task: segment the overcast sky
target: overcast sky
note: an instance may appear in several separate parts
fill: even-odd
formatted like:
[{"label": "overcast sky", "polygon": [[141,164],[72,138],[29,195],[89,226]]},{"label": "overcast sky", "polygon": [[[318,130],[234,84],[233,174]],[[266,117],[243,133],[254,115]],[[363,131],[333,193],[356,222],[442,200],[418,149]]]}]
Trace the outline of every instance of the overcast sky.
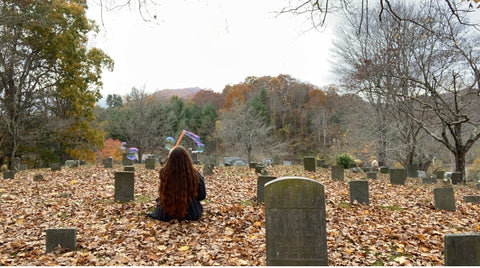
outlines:
[{"label": "overcast sky", "polygon": [[88,17],[97,21],[101,30],[98,36],[90,41],[91,45],[103,49],[115,62],[114,72],[105,71],[103,75],[104,86],[102,95],[114,94],[127,95],[132,87],[143,88],[148,92],[164,89],[172,89],[195,87],[221,92],[226,85],[239,83],[249,76],[258,76],[288,74],[297,79],[320,87],[334,82],[335,76],[330,72],[331,37],[334,27],[330,24],[323,31],[311,30],[311,22],[304,17],[277,14],[287,3],[282,0],[177,0],[163,1],[156,9],[157,18],[155,22],[144,22],[136,9],[125,8],[120,11],[104,11],[103,27],[100,18],[100,7],[96,4],[97,0],[89,0]]}]

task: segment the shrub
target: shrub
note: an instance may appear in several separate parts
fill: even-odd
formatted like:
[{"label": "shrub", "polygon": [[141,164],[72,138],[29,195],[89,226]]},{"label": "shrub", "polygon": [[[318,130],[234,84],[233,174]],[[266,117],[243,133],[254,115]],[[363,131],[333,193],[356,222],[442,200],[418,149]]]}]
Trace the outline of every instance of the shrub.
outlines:
[{"label": "shrub", "polygon": [[349,155],[345,153],[344,154],[338,155],[336,158],[336,164],[338,165],[342,165],[345,169],[349,169],[351,163],[354,163],[354,159]]}]

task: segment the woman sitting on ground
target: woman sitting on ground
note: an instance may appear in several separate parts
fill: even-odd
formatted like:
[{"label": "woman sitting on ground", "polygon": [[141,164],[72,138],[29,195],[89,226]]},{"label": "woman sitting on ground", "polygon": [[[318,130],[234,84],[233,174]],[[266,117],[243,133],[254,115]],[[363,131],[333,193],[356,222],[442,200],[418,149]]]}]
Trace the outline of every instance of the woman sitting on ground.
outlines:
[{"label": "woman sitting on ground", "polygon": [[160,171],[160,176],[159,198],[157,198],[157,205],[155,210],[146,216],[164,221],[169,221],[173,219],[184,220],[197,220],[201,217],[203,210],[200,201],[206,198],[206,190],[203,176],[196,170],[187,150],[183,146],[179,146],[172,149],[166,162],[164,167]]}]

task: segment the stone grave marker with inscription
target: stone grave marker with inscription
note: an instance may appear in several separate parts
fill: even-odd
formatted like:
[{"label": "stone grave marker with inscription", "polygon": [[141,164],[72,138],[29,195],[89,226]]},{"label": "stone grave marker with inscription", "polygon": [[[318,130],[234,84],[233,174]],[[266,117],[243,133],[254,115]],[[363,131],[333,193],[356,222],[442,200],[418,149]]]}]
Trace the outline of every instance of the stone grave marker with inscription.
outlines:
[{"label": "stone grave marker with inscription", "polygon": [[46,253],[53,251],[56,247],[61,246],[59,247],[64,248],[74,251],[76,248],[76,228],[51,228],[46,230]]},{"label": "stone grave marker with inscription", "polygon": [[307,156],[305,157],[304,158],[304,167],[305,171],[311,171],[315,172],[316,170],[316,161],[314,156]]},{"label": "stone grave marker with inscription", "polygon": [[355,181],[350,181],[349,183],[350,197],[350,202],[352,205],[355,201],[361,204],[369,204],[369,190],[368,181],[364,180],[359,180]]},{"label": "stone grave marker with inscription", "polygon": [[454,191],[453,187],[442,187],[440,188],[436,188],[432,191],[434,191],[434,201],[435,209],[438,210],[442,210],[455,211],[456,209],[455,202]]},{"label": "stone grave marker with inscription", "polygon": [[282,265],[295,266],[315,265],[320,266],[328,266],[326,222],[325,201],[325,193],[323,184],[311,179],[299,177],[283,177],[269,182],[265,184],[265,209],[266,231],[266,264],[270,266],[278,266]]},{"label": "stone grave marker with inscription", "polygon": [[461,233],[455,234],[446,234],[444,237],[445,259],[445,266],[480,266],[480,233]]},{"label": "stone grave marker with inscription", "polygon": [[337,180],[342,181],[344,180],[344,167],[340,165],[332,165],[331,168],[331,175],[333,180]]},{"label": "stone grave marker with inscription", "polygon": [[388,174],[389,172],[389,168],[386,166],[381,166],[380,169],[380,173],[383,174]]},{"label": "stone grave marker with inscription", "polygon": [[117,201],[133,201],[134,199],[134,172],[131,172],[125,171],[123,172],[115,172],[115,182],[114,199]]},{"label": "stone grave marker with inscription", "polygon": [[148,169],[155,169],[155,163],[156,165],[155,158],[148,158],[146,159],[145,160],[145,168]]},{"label": "stone grave marker with inscription", "polygon": [[405,185],[405,184],[407,173],[405,169],[390,169],[390,182],[393,186],[393,184],[398,185]]},{"label": "stone grave marker with inscription", "polygon": [[257,202],[263,202],[264,200],[264,188],[265,184],[277,178],[278,177],[272,176],[264,176],[262,175],[257,177]]}]

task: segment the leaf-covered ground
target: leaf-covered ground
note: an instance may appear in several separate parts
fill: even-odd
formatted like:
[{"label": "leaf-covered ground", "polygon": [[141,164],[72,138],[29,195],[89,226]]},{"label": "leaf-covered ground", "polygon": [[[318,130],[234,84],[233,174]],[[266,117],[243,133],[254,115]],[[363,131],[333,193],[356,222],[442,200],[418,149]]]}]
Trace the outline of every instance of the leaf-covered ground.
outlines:
[{"label": "leaf-covered ground", "polygon": [[[110,169],[92,166],[83,166],[76,168],[63,167],[61,171],[52,172],[48,169],[23,171],[15,174],[15,179],[0,179],[0,265],[206,265],[265,265],[266,254],[264,205],[256,203],[256,173],[246,167],[216,167],[214,176],[206,176],[207,198],[204,203],[204,215],[199,222],[162,222],[145,218],[144,214],[154,206],[158,184],[158,170],[146,170],[143,165],[136,165],[135,180],[135,201],[126,203],[113,202],[114,188],[114,172],[123,169],[120,165]],[[442,185],[422,185],[418,179],[408,179],[406,186],[390,185],[388,176],[379,174],[378,180],[369,180],[370,205],[349,204],[348,180],[361,179],[366,175],[346,172],[346,182],[331,181],[329,169],[318,169],[316,173],[304,171],[302,166],[277,166],[268,170],[271,176],[302,176],[320,181],[325,185],[326,199],[328,251],[329,265],[395,265],[438,266],[444,264],[444,234],[451,233],[478,232],[480,228],[478,212],[480,205],[463,202],[463,195],[479,195],[478,191],[471,185],[455,185],[456,211],[436,211],[433,204],[433,189]],[[56,250],[45,254],[46,228],[77,228],[77,251]],[[33,177],[38,174],[44,175],[44,181],[34,181]]]}]

